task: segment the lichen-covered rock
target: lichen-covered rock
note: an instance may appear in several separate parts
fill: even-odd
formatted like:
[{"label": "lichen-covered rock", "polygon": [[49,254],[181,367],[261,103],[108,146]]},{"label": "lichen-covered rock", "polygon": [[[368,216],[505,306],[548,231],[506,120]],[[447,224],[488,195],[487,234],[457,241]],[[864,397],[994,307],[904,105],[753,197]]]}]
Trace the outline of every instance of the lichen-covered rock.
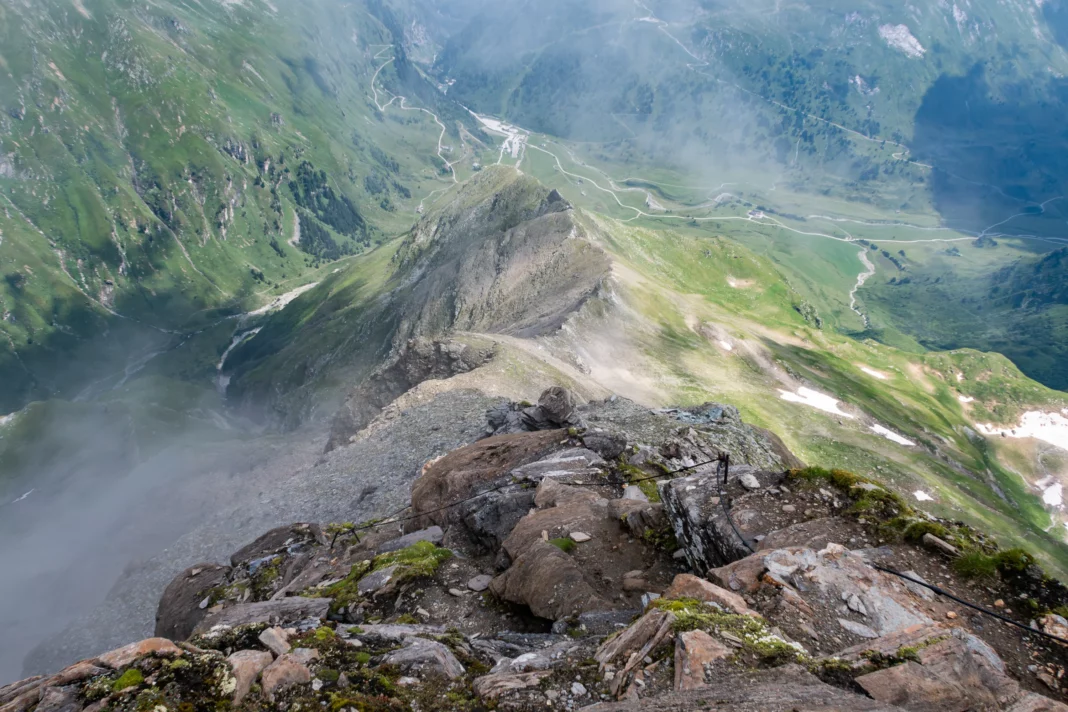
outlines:
[{"label": "lichen-covered rock", "polygon": [[444,533],[441,527],[433,526],[428,528],[412,532],[396,539],[391,540],[377,546],[374,551],[375,554],[381,554],[400,550],[419,542],[429,542],[435,545],[440,545],[444,537]]}]

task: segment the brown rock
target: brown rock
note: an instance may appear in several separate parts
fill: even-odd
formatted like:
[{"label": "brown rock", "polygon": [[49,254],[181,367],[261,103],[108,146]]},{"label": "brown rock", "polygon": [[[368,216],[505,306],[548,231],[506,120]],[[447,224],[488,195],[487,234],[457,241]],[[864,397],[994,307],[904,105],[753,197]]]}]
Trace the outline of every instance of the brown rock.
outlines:
[{"label": "brown rock", "polygon": [[1061,616],[1056,614],[1049,614],[1039,621],[1040,628],[1046,633],[1058,637],[1064,640],[1068,640],[1068,620]]},{"label": "brown rock", "polygon": [[705,666],[732,655],[733,651],[704,631],[697,630],[680,633],[676,640],[675,655],[675,667],[674,690],[679,691],[687,691],[706,687]]},{"label": "brown rock", "polygon": [[761,578],[766,569],[762,555],[753,555],[716,569],[709,571],[708,578],[719,582],[721,586],[734,592],[754,592],[761,587]]},{"label": "brown rock", "polygon": [[690,574],[678,574],[669,588],[663,593],[663,597],[669,599],[691,598],[709,603],[714,603],[731,612],[741,615],[750,615],[760,617],[757,613],[751,610],[741,596],[705,580]]},{"label": "brown rock", "polygon": [[36,712],[82,712],[83,704],[79,701],[78,692],[75,686],[67,687],[47,687],[40,691],[40,702],[36,708]]},{"label": "brown rock", "polygon": [[309,651],[305,649],[297,649],[278,658],[262,671],[262,686],[269,699],[273,701],[275,692],[287,686],[309,683],[313,677],[306,663],[318,657],[317,651]]},{"label": "brown rock", "polygon": [[412,510],[416,517],[405,525],[406,531],[416,531],[436,524],[442,526],[462,518],[462,513],[454,510],[463,509],[448,506],[472,495],[478,486],[495,480],[521,465],[531,462],[562,448],[560,431],[543,431],[491,437],[452,452],[431,464],[415,482],[412,489]]},{"label": "brown rock", "polygon": [[954,681],[940,678],[923,666],[910,661],[900,665],[857,677],[856,681],[874,700],[901,707],[912,712],[963,712],[971,708],[968,693]]},{"label": "brown rock", "polygon": [[248,693],[252,685],[263,671],[274,661],[271,653],[262,651],[245,650],[232,653],[227,659],[233,671],[236,681],[236,687],[233,698],[234,704],[238,704]]},{"label": "brown rock", "polygon": [[97,660],[84,660],[70,666],[48,679],[47,684],[54,686],[64,686],[93,677],[107,673],[107,670],[99,666]]},{"label": "brown rock", "polygon": [[35,676],[0,687],[0,706],[7,704],[19,696],[24,694],[31,690],[36,690],[42,686],[45,682],[44,676]]},{"label": "brown rock", "polygon": [[120,669],[128,666],[141,657],[151,654],[174,656],[182,656],[184,652],[171,641],[163,638],[150,638],[109,652],[99,656],[99,661],[105,666],[112,669]]},{"label": "brown rock", "polygon": [[542,670],[518,674],[492,674],[483,676],[474,680],[473,687],[476,694],[483,699],[496,699],[514,692],[537,686],[544,679],[552,674],[552,670]]},{"label": "brown rock", "polygon": [[499,598],[530,607],[534,615],[554,621],[588,611],[613,609],[613,605],[599,596],[586,580],[572,558],[553,545],[543,541],[539,536],[512,565],[509,569],[491,582],[490,589]]},{"label": "brown rock", "polygon": [[176,576],[165,589],[157,608],[155,628],[155,635],[173,640],[183,640],[189,637],[198,623],[207,615],[207,610],[200,606],[212,589],[225,584],[231,571],[230,567],[213,564],[199,564],[185,570]]},{"label": "brown rock", "polygon": [[276,626],[264,630],[257,639],[276,656],[282,655],[291,651],[291,646],[288,641],[288,636],[282,628]]}]

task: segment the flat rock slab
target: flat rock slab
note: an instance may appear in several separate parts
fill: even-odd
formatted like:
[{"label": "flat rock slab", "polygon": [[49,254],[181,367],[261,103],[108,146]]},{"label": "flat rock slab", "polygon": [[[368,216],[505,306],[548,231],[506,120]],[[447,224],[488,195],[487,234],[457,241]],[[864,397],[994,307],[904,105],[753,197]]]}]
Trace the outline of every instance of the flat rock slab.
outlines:
[{"label": "flat rock slab", "polygon": [[476,592],[482,592],[488,589],[493,577],[490,575],[480,575],[474,577],[468,581],[467,586],[469,590]]},{"label": "flat rock slab", "polygon": [[413,624],[366,624],[357,626],[338,626],[338,632],[344,637],[355,637],[376,639],[391,642],[399,642],[411,637],[428,636],[437,636],[445,634],[445,628],[440,626]]},{"label": "flat rock slab", "polygon": [[239,604],[225,609],[209,616],[199,623],[193,634],[206,634],[216,626],[233,627],[255,623],[266,623],[283,627],[308,619],[324,618],[328,614],[331,598],[322,598],[289,597],[281,599],[261,602]]},{"label": "flat rock slab", "polygon": [[395,573],[399,565],[392,565],[372,572],[361,578],[357,584],[357,588],[360,594],[365,595],[373,594],[383,588],[391,582]]},{"label": "flat rock slab", "polygon": [[465,671],[463,666],[446,646],[435,641],[414,637],[407,640],[403,648],[386,655],[382,663],[396,666],[404,672],[422,675],[438,675],[453,679],[461,677]]},{"label": "flat rock slab", "polygon": [[376,555],[400,550],[420,542],[429,542],[435,545],[440,545],[444,537],[444,533],[441,527],[435,525],[425,529],[412,532],[401,537],[384,543],[378,546],[375,550]]},{"label": "flat rock slab", "polygon": [[473,686],[475,692],[480,698],[493,700],[512,693],[538,686],[547,677],[553,673],[548,670],[516,674],[490,674],[475,679]]},{"label": "flat rock slab", "polygon": [[720,675],[711,680],[709,686],[698,690],[661,695],[651,698],[614,703],[602,703],[583,708],[583,712],[690,712],[694,710],[729,710],[733,712],[793,712],[797,710],[818,710],[822,712],[901,712],[901,709],[825,684],[796,664],[783,667],[732,675]]}]

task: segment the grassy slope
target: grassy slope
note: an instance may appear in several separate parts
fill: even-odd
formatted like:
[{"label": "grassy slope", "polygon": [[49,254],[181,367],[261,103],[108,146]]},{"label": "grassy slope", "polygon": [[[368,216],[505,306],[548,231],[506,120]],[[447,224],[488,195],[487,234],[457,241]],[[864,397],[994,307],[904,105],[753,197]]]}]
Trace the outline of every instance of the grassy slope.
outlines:
[{"label": "grassy slope", "polygon": [[[389,58],[394,35],[363,4],[340,11],[323,3],[279,3],[278,15],[265,2],[141,5],[119,0],[96,3],[83,17],[70,2],[50,1],[0,9],[0,93],[6,97],[0,128],[0,299],[4,318],[0,322],[0,412],[14,408],[29,398],[72,393],[128,353],[165,346],[170,337],[158,330],[189,332],[260,303],[309,279],[319,261],[290,245],[299,208],[287,185],[303,160],[326,172],[335,195],[350,197],[363,215],[367,229],[347,232],[350,227],[327,217],[319,225],[340,244],[355,252],[410,223],[422,196],[446,183],[436,154],[439,126],[423,111],[378,111],[369,94],[370,75]],[[382,71],[378,85],[422,89],[418,76],[398,76],[407,64],[399,60]],[[459,135],[452,121],[445,142]]]},{"label": "grassy slope", "polygon": [[[602,341],[583,332],[597,333],[597,319],[620,320],[629,343],[611,356],[612,369],[605,368],[599,343],[569,343],[567,348],[578,349],[602,384],[643,399],[669,403],[697,403],[712,399],[737,405],[748,420],[781,434],[802,458],[814,464],[844,467],[892,481],[906,493],[920,488],[936,497],[929,509],[1000,533],[1005,542],[1039,549],[1048,563],[1062,573],[1068,570],[1068,551],[1058,534],[1046,533],[1055,524],[1028,483],[1040,478],[1032,453],[1021,451],[1019,444],[988,441],[974,435],[974,422],[994,413],[1011,422],[1023,409],[1068,405],[1068,396],[1031,382],[1002,356],[969,351],[927,355],[906,352],[871,341],[860,342],[808,324],[793,307],[805,298],[805,288],[790,288],[775,264],[726,238],[673,231],[658,232],[598,219],[596,231],[621,263],[616,291],[628,307],[621,312],[614,308],[573,328],[591,342]],[[838,417],[780,399],[780,389],[794,390],[803,384],[840,399],[857,419]],[[869,427],[877,422],[916,442],[918,447],[902,447],[874,433]],[[978,399],[966,407],[958,398],[961,394]],[[885,381],[868,374],[862,366],[886,375]]]}]

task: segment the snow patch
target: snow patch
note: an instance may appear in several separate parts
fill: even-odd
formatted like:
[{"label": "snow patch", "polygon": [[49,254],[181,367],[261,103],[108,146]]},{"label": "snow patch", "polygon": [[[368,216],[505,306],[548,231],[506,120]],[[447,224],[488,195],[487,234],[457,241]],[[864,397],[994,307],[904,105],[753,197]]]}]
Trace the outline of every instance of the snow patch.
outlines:
[{"label": "snow patch", "polygon": [[975,401],[975,398],[970,396],[958,395],[958,400],[963,404],[969,404]]},{"label": "snow patch", "polygon": [[0,427],[4,426],[11,422],[15,417],[15,413],[4,415],[5,416],[0,416]]},{"label": "snow patch", "polygon": [[878,32],[883,39],[892,48],[900,51],[910,58],[922,58],[927,51],[912,34],[909,28],[905,24],[893,25],[886,24],[879,27]]},{"label": "snow patch", "polygon": [[871,430],[885,438],[899,444],[906,446],[915,446],[915,443],[887,428],[879,424],[875,424],[871,426]]},{"label": "snow patch", "polygon": [[887,380],[887,375],[883,373],[867,367],[861,366],[861,370],[868,375],[880,380]]},{"label": "snow patch", "polygon": [[1063,504],[1063,485],[1059,483],[1056,483],[1045,489],[1043,496],[1043,500],[1047,505],[1055,507],[1061,507]]},{"label": "snow patch", "polygon": [[733,345],[729,342],[722,339],[719,343],[721,347],[727,351],[733,351]]},{"label": "snow patch", "polygon": [[854,416],[841,410],[838,406],[839,401],[827,395],[815,391],[806,387],[801,387],[796,392],[792,392],[780,389],[780,396],[782,400],[806,405],[830,413],[852,419]]},{"label": "snow patch", "polygon": [[934,501],[933,497],[927,493],[921,490],[916,490],[913,494],[917,501],[923,502],[928,501]]},{"label": "snow patch", "polygon": [[11,504],[14,504],[22,501],[26,499],[35,492],[35,488],[30,490],[18,498],[12,501]]},{"label": "snow patch", "polygon": [[1018,438],[1034,438],[1068,451],[1068,417],[1068,408],[1060,412],[1053,412],[1031,411],[1023,414],[1018,425],[1014,428],[999,428],[991,424],[976,424],[977,429],[985,435]]}]

